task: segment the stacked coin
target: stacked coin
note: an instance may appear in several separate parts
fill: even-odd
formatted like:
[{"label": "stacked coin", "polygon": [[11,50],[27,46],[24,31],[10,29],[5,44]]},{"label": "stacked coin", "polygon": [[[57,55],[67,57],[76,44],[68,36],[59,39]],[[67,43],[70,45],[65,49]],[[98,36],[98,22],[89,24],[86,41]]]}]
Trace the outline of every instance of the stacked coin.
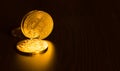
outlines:
[{"label": "stacked coin", "polygon": [[43,11],[34,10],[32,11],[31,11],[24,16],[21,23],[21,27],[22,33],[23,33],[25,37],[30,38],[26,40],[24,40],[22,41],[17,44],[17,49],[20,51],[30,53],[35,53],[33,52],[38,53],[44,51],[46,48],[47,50],[48,45],[47,42],[43,41],[42,39],[46,38],[52,31],[53,27],[53,21],[51,16],[47,13]]}]

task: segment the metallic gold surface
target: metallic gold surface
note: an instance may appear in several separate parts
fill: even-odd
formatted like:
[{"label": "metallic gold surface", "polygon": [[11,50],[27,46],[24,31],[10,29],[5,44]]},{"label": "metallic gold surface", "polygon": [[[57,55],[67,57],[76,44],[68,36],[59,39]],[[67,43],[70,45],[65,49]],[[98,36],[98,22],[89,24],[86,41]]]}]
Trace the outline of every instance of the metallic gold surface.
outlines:
[{"label": "metallic gold surface", "polygon": [[21,29],[24,35],[29,38],[36,38],[43,39],[47,37],[52,31],[53,27],[53,21],[51,16],[47,13],[43,11],[42,11],[35,10],[31,11],[25,15],[21,23]]},{"label": "metallic gold surface", "polygon": [[14,62],[15,60],[16,65],[20,70],[21,71],[51,71],[51,68],[55,66],[53,65],[56,65],[55,61],[56,63],[56,53],[57,55],[56,50],[54,45],[51,41],[45,40],[44,41],[48,43],[48,47],[49,49],[43,54],[38,54],[31,56],[26,56],[18,54],[16,54],[15,58]]},{"label": "metallic gold surface", "polygon": [[27,53],[34,53],[32,54],[40,53],[48,48],[48,43],[46,41],[38,39],[28,39],[20,41],[17,45],[17,49],[20,51]]}]

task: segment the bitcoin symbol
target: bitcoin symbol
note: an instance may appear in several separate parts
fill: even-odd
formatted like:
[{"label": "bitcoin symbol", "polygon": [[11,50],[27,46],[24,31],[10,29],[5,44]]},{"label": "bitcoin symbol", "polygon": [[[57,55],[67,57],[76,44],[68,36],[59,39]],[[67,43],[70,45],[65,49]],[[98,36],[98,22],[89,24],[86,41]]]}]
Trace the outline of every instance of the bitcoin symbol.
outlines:
[{"label": "bitcoin symbol", "polygon": [[29,38],[34,38],[39,37],[40,39],[44,39],[45,38],[52,32],[53,26],[53,21],[51,16],[47,13],[43,11],[33,10],[35,11],[32,11],[27,14],[26,14],[21,23],[21,29],[24,35]]}]

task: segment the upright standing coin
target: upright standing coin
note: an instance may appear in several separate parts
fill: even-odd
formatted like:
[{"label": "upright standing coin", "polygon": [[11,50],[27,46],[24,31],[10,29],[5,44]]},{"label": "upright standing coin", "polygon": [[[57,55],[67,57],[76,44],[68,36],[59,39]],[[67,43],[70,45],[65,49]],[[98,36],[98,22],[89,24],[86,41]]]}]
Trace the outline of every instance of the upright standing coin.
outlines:
[{"label": "upright standing coin", "polygon": [[34,10],[32,11],[31,11],[24,16],[21,23],[21,28],[22,32],[26,37],[31,38],[36,38],[43,39],[47,37],[52,31],[53,27],[53,21],[51,16],[47,13],[43,11]]}]

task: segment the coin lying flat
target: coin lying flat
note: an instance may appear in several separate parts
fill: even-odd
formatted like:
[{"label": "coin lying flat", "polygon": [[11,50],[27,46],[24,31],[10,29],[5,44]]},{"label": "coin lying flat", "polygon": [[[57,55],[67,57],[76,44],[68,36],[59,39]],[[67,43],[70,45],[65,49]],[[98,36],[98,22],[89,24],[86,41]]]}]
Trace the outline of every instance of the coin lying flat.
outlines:
[{"label": "coin lying flat", "polygon": [[36,38],[43,39],[47,37],[52,31],[53,27],[53,21],[51,16],[47,13],[43,11],[42,11],[35,10],[31,11],[24,16],[21,23],[21,28],[22,32],[24,35],[25,36],[29,38]]},{"label": "coin lying flat", "polygon": [[17,45],[17,49],[20,51],[27,53],[40,53],[48,48],[48,45],[46,41],[37,39],[28,39],[20,41]]}]

